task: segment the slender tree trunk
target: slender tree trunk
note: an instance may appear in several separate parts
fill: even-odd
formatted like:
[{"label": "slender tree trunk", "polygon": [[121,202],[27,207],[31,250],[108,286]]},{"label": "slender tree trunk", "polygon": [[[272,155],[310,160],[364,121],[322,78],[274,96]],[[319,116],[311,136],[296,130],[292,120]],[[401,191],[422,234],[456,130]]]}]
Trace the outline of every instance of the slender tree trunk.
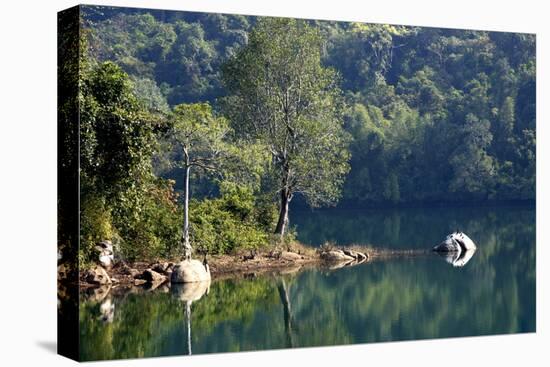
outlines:
[{"label": "slender tree trunk", "polygon": [[185,182],[184,205],[184,228],[183,232],[184,258],[187,260],[191,259],[192,252],[192,248],[190,244],[189,235],[189,193],[190,167],[188,164],[185,171]]},{"label": "slender tree trunk", "polygon": [[290,196],[288,189],[282,189],[281,192],[281,197],[279,217],[277,225],[275,230],[275,234],[279,234],[281,237],[285,234],[289,220],[288,215],[289,208]]}]

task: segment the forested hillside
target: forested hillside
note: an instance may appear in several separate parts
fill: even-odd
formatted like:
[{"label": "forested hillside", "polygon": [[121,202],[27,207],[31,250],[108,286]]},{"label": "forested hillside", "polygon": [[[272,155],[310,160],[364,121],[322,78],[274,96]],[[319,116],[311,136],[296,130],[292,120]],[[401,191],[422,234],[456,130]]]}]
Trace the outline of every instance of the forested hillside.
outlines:
[{"label": "forested hillside", "polygon": [[[535,196],[535,39],[534,35],[339,22],[311,21],[311,25],[320,28],[323,36],[323,64],[337,70],[346,105],[345,128],[351,135],[351,169],[345,181],[342,202],[358,205],[505,200],[533,200]],[[112,60],[129,74],[136,94],[151,111],[163,112],[180,103],[209,102],[218,112],[221,98],[226,95],[221,78],[221,66],[248,42],[249,32],[258,19],[247,16],[117,9],[95,7],[85,9],[84,25],[88,32],[90,55],[99,61]],[[207,194],[217,191],[203,179],[194,187],[197,193]]]}]

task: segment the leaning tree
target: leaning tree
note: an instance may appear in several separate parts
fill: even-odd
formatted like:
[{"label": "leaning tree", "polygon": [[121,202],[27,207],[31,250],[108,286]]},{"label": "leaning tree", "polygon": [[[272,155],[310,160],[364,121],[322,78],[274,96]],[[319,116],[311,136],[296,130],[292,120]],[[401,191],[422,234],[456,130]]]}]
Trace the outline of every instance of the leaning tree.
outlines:
[{"label": "leaning tree", "polygon": [[275,185],[280,202],[280,211],[275,233],[284,235],[288,224],[289,204],[295,194],[303,194],[311,207],[334,203],[339,197],[344,178],[349,169],[348,161],[347,138],[342,126],[343,98],[337,84],[337,75],[334,70],[323,66],[321,62],[323,40],[318,29],[309,25],[306,21],[276,18],[266,18],[260,20],[250,35],[248,44],[223,66],[223,80],[229,94],[224,104],[225,110],[238,134],[253,141],[260,140],[268,147],[271,154]]}]

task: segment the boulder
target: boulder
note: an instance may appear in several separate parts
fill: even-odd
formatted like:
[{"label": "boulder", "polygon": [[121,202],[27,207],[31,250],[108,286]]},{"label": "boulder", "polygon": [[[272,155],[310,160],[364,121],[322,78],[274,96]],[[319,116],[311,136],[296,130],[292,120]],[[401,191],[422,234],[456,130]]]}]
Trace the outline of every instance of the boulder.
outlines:
[{"label": "boulder", "polygon": [[302,256],[298,254],[293,252],[283,251],[280,256],[280,258],[284,260],[293,261],[302,259]]},{"label": "boulder", "polygon": [[355,258],[351,256],[345,254],[343,251],[339,250],[329,250],[331,251],[326,251],[321,253],[320,258],[326,261],[348,261],[355,260]]},{"label": "boulder", "polygon": [[138,276],[138,280],[139,279],[145,280],[148,283],[162,283],[166,281],[166,277],[163,275],[151,269],[146,269]]},{"label": "boulder", "polygon": [[95,266],[97,267],[87,270],[85,274],[85,281],[91,284],[102,285],[111,284],[111,280],[109,276],[104,268],[100,266]]},{"label": "boulder", "polygon": [[114,263],[114,251],[112,243],[108,239],[97,243],[96,248],[95,248],[98,253],[98,259],[99,263],[106,268],[112,267]]},{"label": "boulder", "polygon": [[108,268],[112,267],[113,263],[113,259],[112,255],[100,255],[99,258],[99,263],[106,268]]},{"label": "boulder", "polygon": [[350,256],[359,261],[360,261],[368,259],[368,254],[352,250],[343,250],[343,252],[345,255]]},{"label": "boulder", "polygon": [[457,231],[450,234],[439,244],[434,247],[432,251],[441,252],[457,252],[471,250],[476,250],[476,245],[465,233]]},{"label": "boulder", "polygon": [[175,265],[172,271],[171,278],[171,283],[189,283],[206,281],[210,281],[211,277],[210,270],[208,264],[204,264],[198,260],[192,259],[190,260],[185,260],[180,262]]}]

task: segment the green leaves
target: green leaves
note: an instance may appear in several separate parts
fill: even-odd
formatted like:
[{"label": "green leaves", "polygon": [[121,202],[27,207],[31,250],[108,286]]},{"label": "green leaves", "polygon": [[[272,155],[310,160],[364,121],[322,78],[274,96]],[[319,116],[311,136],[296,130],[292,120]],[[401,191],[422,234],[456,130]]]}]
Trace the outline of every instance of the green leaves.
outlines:
[{"label": "green leaves", "polygon": [[205,173],[219,173],[222,160],[228,155],[229,145],[227,139],[230,129],[227,120],[213,115],[210,105],[206,103],[189,104],[183,104],[175,107],[170,118],[170,126],[166,134],[166,152],[175,166],[181,168],[194,167]]},{"label": "green leaves", "polygon": [[236,132],[240,136],[253,142],[259,141],[271,153],[276,191],[287,190],[290,196],[294,193],[301,193],[314,206],[333,203],[337,200],[343,179],[348,170],[347,163],[349,156],[346,150],[346,135],[342,129],[342,116],[343,102],[340,90],[337,86],[337,76],[334,70],[321,66],[321,51],[323,43],[319,30],[300,20],[277,18],[262,18],[250,34],[249,43],[223,66],[223,80],[231,96],[224,103],[225,111],[230,118]]}]

